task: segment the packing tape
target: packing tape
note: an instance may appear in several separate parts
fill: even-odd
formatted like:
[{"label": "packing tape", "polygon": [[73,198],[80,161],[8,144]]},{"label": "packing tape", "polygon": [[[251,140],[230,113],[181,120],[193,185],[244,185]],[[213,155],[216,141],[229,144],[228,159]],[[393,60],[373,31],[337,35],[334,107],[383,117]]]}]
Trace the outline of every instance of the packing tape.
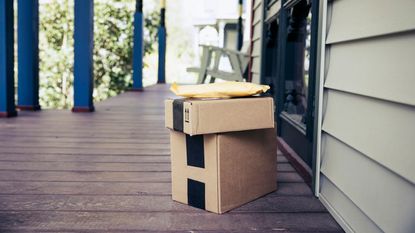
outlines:
[{"label": "packing tape", "polygon": [[185,99],[175,99],[173,102],[173,129],[176,131],[183,132],[184,123],[183,104],[185,101]]},{"label": "packing tape", "polygon": [[[202,168],[205,168],[204,140],[203,135],[199,135],[191,136],[186,134],[186,149],[187,165],[190,166]],[[187,189],[188,204],[191,206],[202,209],[205,209],[205,183],[194,180],[188,178],[187,182],[188,191]]]},{"label": "packing tape", "polygon": [[[186,134],[186,149],[187,165],[190,166],[202,168],[205,168],[204,139],[203,135],[199,135],[191,136]],[[194,180],[187,178],[187,191],[188,205],[205,210],[205,183]],[[176,131],[183,132],[184,122],[184,106],[185,99],[177,99],[173,101],[173,129]]]},{"label": "packing tape", "polygon": [[205,155],[204,154],[204,139],[203,135],[197,135],[191,136],[186,134],[186,145],[187,161],[187,165],[190,166],[202,168],[205,168],[205,164],[204,159]]},{"label": "packing tape", "polygon": [[190,179],[188,179],[187,182],[187,186],[188,190],[187,194],[188,200],[188,204],[191,206],[205,210],[205,184],[201,182]]}]

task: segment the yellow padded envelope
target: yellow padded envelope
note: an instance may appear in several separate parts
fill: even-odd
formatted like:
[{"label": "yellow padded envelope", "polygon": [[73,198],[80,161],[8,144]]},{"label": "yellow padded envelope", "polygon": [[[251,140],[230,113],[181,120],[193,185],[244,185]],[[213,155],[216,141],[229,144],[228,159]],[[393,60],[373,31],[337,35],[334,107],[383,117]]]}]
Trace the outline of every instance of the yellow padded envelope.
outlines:
[{"label": "yellow padded envelope", "polygon": [[239,97],[250,96],[258,94],[264,93],[271,88],[267,85],[261,85],[252,83],[240,82],[224,82],[222,83],[203,84],[195,85],[182,85],[180,86],[175,83],[173,83],[170,89],[173,93],[179,96],[190,98],[224,98]]}]

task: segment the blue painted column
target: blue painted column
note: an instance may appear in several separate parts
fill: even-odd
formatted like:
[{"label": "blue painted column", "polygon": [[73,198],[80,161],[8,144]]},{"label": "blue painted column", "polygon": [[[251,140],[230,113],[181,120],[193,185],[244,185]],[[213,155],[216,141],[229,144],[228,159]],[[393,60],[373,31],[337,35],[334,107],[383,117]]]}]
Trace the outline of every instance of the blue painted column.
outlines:
[{"label": "blue painted column", "polygon": [[134,16],[134,38],[133,61],[133,87],[129,90],[134,91],[143,91],[143,84],[142,80],[143,72],[143,49],[144,51],[143,42],[143,0],[136,0],[136,10]]},{"label": "blue painted column", "polygon": [[25,110],[34,111],[42,109],[39,104],[39,52],[38,46],[39,36],[39,7],[38,0],[18,0],[18,104],[17,108],[21,110]]},{"label": "blue painted column", "polygon": [[15,107],[15,102],[14,95],[15,95],[14,86],[14,21],[13,0],[0,0],[0,117],[12,117],[17,115]]},{"label": "blue painted column", "polygon": [[239,13],[238,17],[237,30],[238,35],[237,42],[237,49],[240,51],[243,45],[243,22],[242,18],[243,10],[243,0],[238,0],[238,6],[239,10],[238,15]]},{"label": "blue painted column", "polygon": [[158,35],[159,49],[158,70],[158,83],[165,83],[165,71],[166,51],[166,37],[165,16],[165,9],[166,3],[165,5],[165,0],[161,0],[160,25],[158,29]]},{"label": "blue painted column", "polygon": [[75,15],[74,22],[74,106],[72,110],[74,112],[94,112],[93,97],[93,88],[94,84],[93,75],[93,28],[94,6],[93,0],[75,0],[75,7],[74,11]]}]

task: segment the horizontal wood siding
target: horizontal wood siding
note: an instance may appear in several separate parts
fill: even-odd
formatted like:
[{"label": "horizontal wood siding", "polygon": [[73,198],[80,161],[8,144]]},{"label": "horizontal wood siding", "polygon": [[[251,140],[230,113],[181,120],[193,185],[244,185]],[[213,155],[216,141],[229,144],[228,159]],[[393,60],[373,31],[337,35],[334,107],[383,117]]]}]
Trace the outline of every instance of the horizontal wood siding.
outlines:
[{"label": "horizontal wood siding", "polygon": [[[336,219],[342,226],[345,230],[350,231],[370,233],[371,232],[381,232],[381,229],[366,215],[342,192],[323,174],[321,176],[321,197],[320,199],[327,209],[331,211],[341,210],[345,219]],[[330,202],[327,201],[330,200]]]},{"label": "horizontal wood siding", "polygon": [[[262,21],[263,13],[263,11],[261,11],[261,4],[260,6],[259,4],[257,8],[255,8],[253,16],[253,25],[254,25]],[[255,0],[255,2],[260,2],[258,3],[262,2],[259,0]]]},{"label": "horizontal wood siding", "polygon": [[386,168],[396,173],[413,184],[415,183],[415,174],[414,169],[415,163],[413,162],[415,149],[415,109],[409,106],[397,104],[380,100],[338,91],[331,90],[327,90],[325,94],[327,99],[323,129],[326,133],[330,134],[359,151]]},{"label": "horizontal wood siding", "polygon": [[415,59],[415,30],[409,33],[391,35],[368,40],[359,40],[352,43],[343,43],[331,46],[329,55],[330,63],[325,87],[368,96],[410,105],[415,106],[415,67],[414,63]]},{"label": "horizontal wood siding", "polygon": [[[253,26],[253,39],[262,38],[262,28],[263,30],[262,20],[261,22],[254,25]],[[262,43],[259,41],[254,41],[254,45],[256,43]]]},{"label": "horizontal wood siding", "polygon": [[272,18],[277,15],[281,8],[281,1],[277,0],[279,1],[277,1],[273,3],[268,7],[267,8],[267,12],[266,21],[270,19],[271,18]]},{"label": "horizontal wood siding", "polygon": [[[321,167],[321,171],[327,178],[331,180],[342,193],[352,200],[356,206],[385,232],[410,232],[415,229],[414,214],[414,206],[408,203],[415,203],[415,186],[400,177],[400,176],[385,168],[365,155],[352,148],[343,142],[328,134],[323,135],[323,155]],[[342,212],[343,208],[337,211]]]},{"label": "horizontal wood siding", "polygon": [[263,0],[254,0],[254,7],[255,11],[256,9],[261,7],[262,3]]},{"label": "horizontal wood siding", "polygon": [[255,80],[260,80],[260,75],[256,73],[252,73],[252,79]]},{"label": "horizontal wood siding", "polygon": [[251,44],[252,48],[252,54],[251,52],[252,58],[251,63],[251,70],[250,70],[252,78],[252,82],[256,83],[260,83],[261,77],[260,79],[261,71],[261,63],[262,45],[263,23],[263,15],[264,17],[263,10],[264,12],[263,5],[263,0],[254,0],[253,19],[253,24],[252,26],[253,34],[252,38],[253,40]]},{"label": "horizontal wood siding", "polygon": [[415,1],[409,0],[390,1],[384,0],[337,0],[327,2],[327,36],[325,42],[325,60],[322,117],[320,194],[322,200],[346,231],[355,232],[413,232],[415,225],[413,219],[415,215],[415,145],[414,141],[415,135],[415,45]]},{"label": "horizontal wood siding", "polygon": [[328,33],[327,42],[331,44],[341,42],[390,34],[401,32],[415,30],[415,2],[412,0],[400,0],[396,1],[384,0],[367,0],[363,1],[359,0],[337,0],[331,2],[328,9],[329,11],[328,20],[332,22],[328,26]]},{"label": "horizontal wood siding", "polygon": [[261,40],[254,42],[253,45],[252,56],[259,56],[261,55],[261,51],[262,47],[260,41]]},{"label": "horizontal wood siding", "polygon": [[260,74],[260,64],[261,60],[260,57],[254,57],[253,60],[252,69],[252,73],[255,73]]}]

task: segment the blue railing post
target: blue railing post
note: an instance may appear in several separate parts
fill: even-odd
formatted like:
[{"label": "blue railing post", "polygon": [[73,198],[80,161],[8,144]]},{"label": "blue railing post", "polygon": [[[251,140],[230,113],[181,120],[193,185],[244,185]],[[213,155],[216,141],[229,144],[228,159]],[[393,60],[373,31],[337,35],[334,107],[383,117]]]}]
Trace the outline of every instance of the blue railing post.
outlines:
[{"label": "blue railing post", "polygon": [[237,30],[238,34],[237,45],[237,49],[240,51],[243,45],[243,22],[242,18],[243,10],[243,0],[238,0],[238,17]]},{"label": "blue railing post", "polygon": [[18,104],[17,108],[21,110],[28,110],[33,111],[40,110],[39,99],[39,56],[38,52],[39,30],[39,9],[38,0],[18,0]]},{"label": "blue railing post", "polygon": [[94,84],[93,75],[93,28],[94,6],[93,0],[75,0],[75,4],[74,11],[75,15],[74,22],[74,106],[72,110],[74,112],[90,112],[94,111],[93,98],[93,88]]},{"label": "blue railing post", "polygon": [[15,107],[14,74],[14,17],[13,0],[0,0],[0,117],[12,117],[17,115]]},{"label": "blue railing post", "polygon": [[136,10],[134,16],[134,37],[133,60],[133,86],[131,91],[143,91],[143,84],[142,80],[143,76],[143,49],[144,51],[143,42],[143,0],[136,0]]},{"label": "blue railing post", "polygon": [[165,5],[165,0],[161,0],[160,23],[160,25],[158,31],[159,52],[158,67],[158,83],[165,83],[165,70],[166,50],[166,37],[165,16],[165,9],[166,3]]}]

